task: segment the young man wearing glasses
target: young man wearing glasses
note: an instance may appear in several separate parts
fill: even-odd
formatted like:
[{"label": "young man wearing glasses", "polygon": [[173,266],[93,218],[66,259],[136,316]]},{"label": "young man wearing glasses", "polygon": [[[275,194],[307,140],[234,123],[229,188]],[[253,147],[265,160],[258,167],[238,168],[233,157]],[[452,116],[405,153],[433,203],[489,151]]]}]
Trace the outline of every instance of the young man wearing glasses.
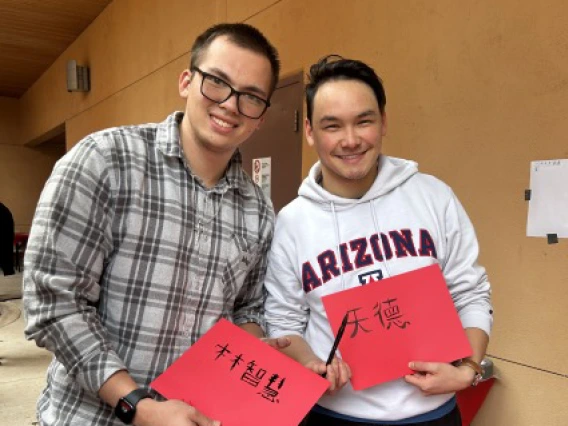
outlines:
[{"label": "young man wearing glasses", "polygon": [[[185,111],[172,113],[163,123],[109,129],[87,136],[58,163],[43,191],[34,220],[25,259],[24,298],[27,321],[26,336],[55,354],[38,407],[41,425],[89,424],[184,425],[210,426],[219,424],[181,401],[156,401],[147,386],[221,318],[227,318],[258,337],[264,336],[261,329],[262,285],[266,268],[266,254],[272,237],[274,217],[270,201],[243,171],[238,147],[259,127],[278,79],[279,63],[276,50],[257,29],[244,24],[219,24],[199,35],[192,48],[191,67],[179,76],[179,93],[186,101]],[[268,341],[278,348],[290,343],[285,339]]]}]

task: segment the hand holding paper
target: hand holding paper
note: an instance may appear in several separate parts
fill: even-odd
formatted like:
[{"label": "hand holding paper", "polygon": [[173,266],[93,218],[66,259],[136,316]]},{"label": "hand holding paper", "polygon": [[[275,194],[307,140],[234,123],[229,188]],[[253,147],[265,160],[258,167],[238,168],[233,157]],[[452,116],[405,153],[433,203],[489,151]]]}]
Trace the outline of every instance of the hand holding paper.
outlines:
[{"label": "hand holding paper", "polygon": [[135,419],[135,424],[139,426],[221,426],[220,422],[207,417],[193,407],[181,401],[175,400],[171,400],[160,402],[149,399],[143,399],[137,406],[137,411]]},{"label": "hand holding paper", "polygon": [[407,382],[416,386],[426,395],[432,395],[456,392],[466,388],[471,385],[474,377],[474,371],[469,368],[460,368],[448,363],[424,362],[412,362],[408,367],[417,373],[404,376]]},{"label": "hand holding paper", "polygon": [[221,420],[223,426],[287,426],[298,424],[329,386],[328,382],[258,339],[226,320],[221,320],[203,336],[151,384],[152,388],[167,398],[182,400],[192,405],[209,417]]},{"label": "hand holding paper", "polygon": [[453,303],[443,276],[438,265],[430,265],[410,272],[327,296],[322,299],[332,328],[337,329],[345,314],[349,315],[345,335],[339,346],[343,357],[350,366],[353,374],[351,382],[354,389],[358,390],[399,378],[412,373],[408,366],[411,361],[449,362],[471,355],[472,350]]}]

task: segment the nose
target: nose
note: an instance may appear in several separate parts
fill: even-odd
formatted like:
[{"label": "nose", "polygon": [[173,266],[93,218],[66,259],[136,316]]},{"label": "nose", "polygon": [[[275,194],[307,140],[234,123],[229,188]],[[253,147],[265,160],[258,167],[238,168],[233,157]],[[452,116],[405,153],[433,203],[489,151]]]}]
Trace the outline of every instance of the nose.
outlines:
[{"label": "nose", "polygon": [[236,114],[239,112],[238,107],[238,96],[236,93],[232,93],[229,97],[228,99],[221,103],[219,105],[225,109],[230,111]]},{"label": "nose", "polygon": [[357,147],[360,143],[360,141],[355,129],[352,127],[347,127],[345,131],[344,136],[342,140],[342,146],[343,148],[352,149]]}]

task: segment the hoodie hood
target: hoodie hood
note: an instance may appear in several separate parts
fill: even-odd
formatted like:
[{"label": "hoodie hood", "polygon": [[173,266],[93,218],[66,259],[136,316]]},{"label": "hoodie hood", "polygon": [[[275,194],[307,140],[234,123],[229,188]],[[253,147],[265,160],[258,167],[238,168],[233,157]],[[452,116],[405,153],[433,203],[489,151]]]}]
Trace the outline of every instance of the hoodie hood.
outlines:
[{"label": "hoodie hood", "polygon": [[321,164],[319,161],[312,167],[308,176],[302,183],[298,193],[300,197],[304,197],[318,204],[323,204],[322,208],[327,209],[331,209],[332,203],[338,211],[357,204],[365,203],[389,193],[394,189],[401,185],[418,172],[417,162],[381,155],[378,162],[378,174],[373,184],[364,196],[358,199],[348,199],[332,194],[323,188],[318,182],[321,172]]}]

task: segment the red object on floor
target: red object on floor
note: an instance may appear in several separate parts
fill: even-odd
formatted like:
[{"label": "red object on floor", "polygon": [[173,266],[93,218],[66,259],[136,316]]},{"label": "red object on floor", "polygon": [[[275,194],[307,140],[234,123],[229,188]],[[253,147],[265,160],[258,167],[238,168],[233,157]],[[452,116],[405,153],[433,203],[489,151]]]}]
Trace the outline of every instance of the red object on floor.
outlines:
[{"label": "red object on floor", "polygon": [[495,377],[481,382],[475,387],[470,387],[456,393],[457,403],[461,414],[463,426],[469,426],[483,403],[489,391],[495,382]]},{"label": "red object on floor", "polygon": [[25,251],[29,237],[29,233],[15,233],[14,239],[15,253],[15,269],[21,272],[23,265],[23,255]]},{"label": "red object on floor", "polygon": [[15,233],[14,240],[14,244],[17,245],[18,243],[23,244],[27,244],[28,239],[29,235],[28,233]]}]

